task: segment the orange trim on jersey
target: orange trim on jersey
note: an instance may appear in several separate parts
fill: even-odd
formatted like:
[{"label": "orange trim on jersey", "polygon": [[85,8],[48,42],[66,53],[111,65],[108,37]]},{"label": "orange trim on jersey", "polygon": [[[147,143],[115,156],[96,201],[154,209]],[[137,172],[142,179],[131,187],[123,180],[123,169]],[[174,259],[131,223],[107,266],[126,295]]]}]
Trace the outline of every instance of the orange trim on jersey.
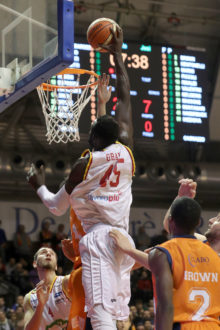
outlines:
[{"label": "orange trim on jersey", "polygon": [[92,163],[92,154],[89,149],[86,149],[81,155],[81,157],[85,157],[88,153],[89,155],[89,160],[84,173],[83,180],[85,180],[87,176],[89,170]]},{"label": "orange trim on jersey", "polygon": [[136,175],[135,174],[136,167],[134,157],[132,152],[130,148],[127,146],[117,141],[116,140],[116,144],[120,144],[124,146],[127,150],[131,158],[132,162],[132,176]]}]

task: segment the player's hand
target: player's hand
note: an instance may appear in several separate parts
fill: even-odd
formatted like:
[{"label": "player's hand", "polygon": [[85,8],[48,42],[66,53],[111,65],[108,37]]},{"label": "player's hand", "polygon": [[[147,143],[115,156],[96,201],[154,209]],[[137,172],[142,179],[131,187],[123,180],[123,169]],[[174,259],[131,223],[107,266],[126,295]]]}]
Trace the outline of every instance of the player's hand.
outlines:
[{"label": "player's hand", "polygon": [[112,39],[109,45],[105,45],[101,44],[99,46],[104,49],[111,53],[112,54],[121,53],[123,40],[123,33],[122,29],[118,26],[116,26],[116,31],[115,31],[111,28],[110,28],[112,35]]},{"label": "player's hand", "polygon": [[114,229],[109,232],[109,236],[114,239],[115,242],[117,247],[121,249],[125,253],[132,250],[133,248],[132,244],[131,243],[128,238],[119,231],[115,229]]},{"label": "player's hand", "polygon": [[185,196],[191,198],[195,198],[196,194],[197,183],[195,182],[191,179],[181,179],[179,182],[180,186],[178,192],[178,197],[182,197]]},{"label": "player's hand", "polygon": [[50,288],[49,285],[45,285],[45,284],[44,280],[41,280],[36,286],[36,290],[38,301],[38,305],[43,307],[46,303],[49,297],[49,292]]},{"label": "player's hand", "polygon": [[30,168],[27,174],[27,180],[30,185],[31,185],[34,190],[37,190],[40,186],[45,184],[45,172],[43,164],[38,170],[35,165],[32,163]]},{"label": "player's hand", "polygon": [[72,240],[68,239],[63,239],[61,242],[63,254],[65,255],[65,257],[73,262],[74,262],[75,257],[75,253],[74,252]]},{"label": "player's hand", "polygon": [[149,254],[152,249],[154,249],[154,247],[151,247],[146,249],[143,251],[147,254]]},{"label": "player's hand", "polygon": [[109,84],[110,76],[104,73],[102,76],[99,76],[98,83],[98,102],[106,104],[109,100],[111,96],[112,86],[109,86]]}]

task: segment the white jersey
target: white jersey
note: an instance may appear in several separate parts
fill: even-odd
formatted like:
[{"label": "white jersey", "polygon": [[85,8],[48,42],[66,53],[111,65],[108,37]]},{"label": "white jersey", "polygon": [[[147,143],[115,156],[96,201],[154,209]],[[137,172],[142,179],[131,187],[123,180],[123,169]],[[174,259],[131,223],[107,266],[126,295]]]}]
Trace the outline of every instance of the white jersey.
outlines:
[{"label": "white jersey", "polygon": [[134,162],[132,153],[129,148],[119,143],[116,143],[111,145],[102,151],[97,151],[90,153],[89,161],[85,172],[84,179],[80,184],[76,186],[70,196],[71,205],[73,208],[77,216],[82,223],[84,231],[87,233],[94,224],[103,223],[128,230],[130,208],[132,201],[132,195],[131,191],[132,177],[134,173]]},{"label": "white jersey", "polygon": [[[68,320],[71,303],[64,292],[62,283],[64,276],[57,276],[51,286],[50,291],[49,298],[44,308],[42,318],[41,324],[39,330],[56,330],[67,329]],[[36,289],[29,292],[30,304],[33,310],[35,310],[38,304],[37,294],[36,293]]]}]

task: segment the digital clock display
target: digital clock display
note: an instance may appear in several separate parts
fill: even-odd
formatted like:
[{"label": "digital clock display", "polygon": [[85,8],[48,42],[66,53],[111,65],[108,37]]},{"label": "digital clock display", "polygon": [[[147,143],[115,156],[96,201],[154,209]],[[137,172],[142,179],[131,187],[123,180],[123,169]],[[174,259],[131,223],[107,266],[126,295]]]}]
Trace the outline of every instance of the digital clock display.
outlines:
[{"label": "digital clock display", "polygon": [[[135,43],[123,43],[122,56],[130,79],[131,91],[130,90],[133,115],[134,138],[138,139],[147,140],[156,139],[156,140],[198,142],[205,143],[208,139],[208,110],[209,100],[207,90],[207,80],[206,53],[202,51],[164,46],[152,45],[147,45]],[[76,39],[74,46],[74,62],[71,67],[81,68],[94,71],[99,74],[104,73],[108,73],[111,77],[110,83],[113,87],[112,92],[112,97],[107,106],[108,113],[114,116],[115,112],[117,99],[115,91],[115,87],[116,77],[113,56],[108,53],[100,53],[95,51],[85,42]],[[80,132],[84,133],[88,133],[91,122],[95,119],[97,107],[96,96],[92,96],[91,100],[83,111],[80,119],[79,128]],[[68,79],[67,84],[76,83],[74,76],[68,75]]]}]

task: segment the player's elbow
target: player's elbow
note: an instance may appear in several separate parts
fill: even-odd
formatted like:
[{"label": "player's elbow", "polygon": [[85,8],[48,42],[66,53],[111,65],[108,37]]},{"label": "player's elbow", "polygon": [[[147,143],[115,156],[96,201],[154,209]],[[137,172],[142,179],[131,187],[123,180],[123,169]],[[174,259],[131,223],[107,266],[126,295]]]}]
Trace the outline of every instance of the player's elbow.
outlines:
[{"label": "player's elbow", "polygon": [[50,207],[49,209],[50,213],[51,213],[56,216],[61,216],[65,214],[67,210],[67,208],[63,209],[60,209],[56,207]]}]

